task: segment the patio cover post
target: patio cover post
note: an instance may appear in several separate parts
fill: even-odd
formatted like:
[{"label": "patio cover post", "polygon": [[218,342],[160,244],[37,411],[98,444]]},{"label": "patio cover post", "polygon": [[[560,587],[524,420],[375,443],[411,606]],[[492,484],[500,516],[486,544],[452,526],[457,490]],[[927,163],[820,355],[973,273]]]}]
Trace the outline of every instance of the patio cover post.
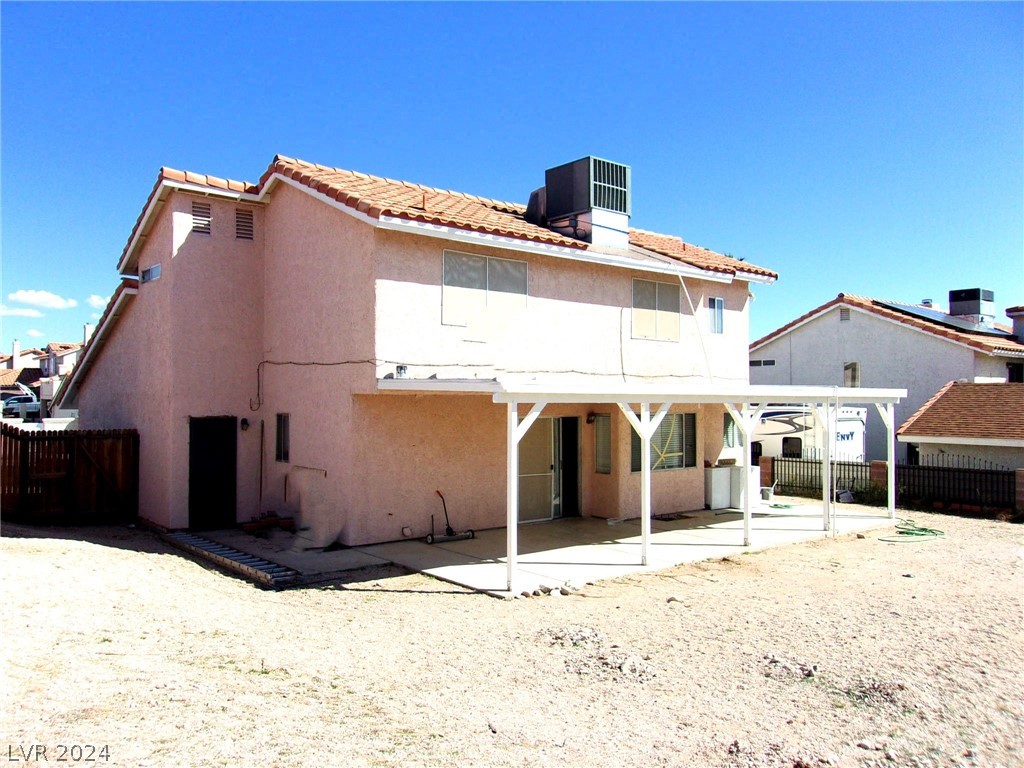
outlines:
[{"label": "patio cover post", "polygon": [[813,412],[816,420],[824,435],[825,443],[821,472],[822,486],[823,530],[827,532],[830,528],[830,497],[831,473],[830,446],[831,442],[830,419],[830,409],[827,404],[813,406]]},{"label": "patio cover post", "polygon": [[632,427],[641,438],[641,565],[648,565],[648,551],[651,528],[651,452],[650,441],[671,406],[670,402],[662,403],[653,418],[650,412],[650,401],[640,402],[641,412],[639,420],[631,410],[628,403],[618,402],[618,406]]},{"label": "patio cover post", "polygon": [[752,438],[758,421],[766,409],[766,405],[760,405],[752,412],[747,404],[742,404],[738,409],[735,405],[728,403],[723,404],[739,428],[743,437],[744,446],[742,467],[743,479],[742,487],[744,524],[743,541],[744,546],[750,546],[751,510],[750,485]]},{"label": "patio cover post", "polygon": [[507,404],[507,429],[506,452],[507,478],[507,524],[506,532],[507,590],[512,593],[517,568],[518,546],[519,463],[518,450],[519,442],[536,420],[546,403],[535,403],[521,424],[518,417],[518,402],[512,401]]},{"label": "patio cover post", "polygon": [[890,519],[895,519],[895,498],[896,494],[895,477],[894,405],[890,403],[883,404],[875,403],[876,407],[887,429],[887,511]]}]

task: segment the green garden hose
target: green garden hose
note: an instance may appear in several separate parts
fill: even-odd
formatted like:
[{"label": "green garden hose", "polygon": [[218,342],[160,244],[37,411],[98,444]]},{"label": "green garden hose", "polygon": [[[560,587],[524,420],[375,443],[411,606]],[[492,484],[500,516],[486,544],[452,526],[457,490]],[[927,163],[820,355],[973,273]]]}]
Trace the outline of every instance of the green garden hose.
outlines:
[{"label": "green garden hose", "polygon": [[895,526],[897,535],[885,537],[878,537],[878,541],[901,543],[909,543],[938,538],[945,535],[942,530],[918,526],[913,520],[899,519]]}]

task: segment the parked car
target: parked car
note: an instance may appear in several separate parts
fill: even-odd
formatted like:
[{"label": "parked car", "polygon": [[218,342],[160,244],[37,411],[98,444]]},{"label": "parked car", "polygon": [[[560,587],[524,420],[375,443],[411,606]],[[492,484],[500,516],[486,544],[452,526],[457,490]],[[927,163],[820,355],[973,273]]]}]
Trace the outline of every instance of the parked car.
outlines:
[{"label": "parked car", "polygon": [[39,418],[41,406],[37,398],[30,395],[16,395],[6,400],[3,405],[3,409],[2,413],[4,417],[20,417],[22,406],[25,406],[25,416],[30,419],[35,418]]}]

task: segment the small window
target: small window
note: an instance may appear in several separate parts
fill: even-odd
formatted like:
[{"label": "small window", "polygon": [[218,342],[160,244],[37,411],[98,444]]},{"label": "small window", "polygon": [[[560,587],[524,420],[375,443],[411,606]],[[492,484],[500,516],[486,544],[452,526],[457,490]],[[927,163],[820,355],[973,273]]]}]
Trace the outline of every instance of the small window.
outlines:
[{"label": "small window", "polygon": [[725,413],[723,416],[723,447],[730,448],[743,445],[743,436],[731,414]]},{"label": "small window", "polygon": [[773,359],[766,359],[762,361],[762,365],[765,367],[770,367],[775,366],[775,360]]},{"label": "small window", "polygon": [[638,279],[633,279],[632,313],[632,337],[638,339],[651,339],[677,342],[680,338],[680,292],[679,285]]},{"label": "small window", "polygon": [[1007,363],[1007,383],[1024,383],[1024,363]]},{"label": "small window", "polygon": [[[665,416],[651,440],[651,470],[661,470],[696,466],[696,414],[691,413],[669,414]],[[638,472],[641,468],[641,439],[633,428],[631,444],[631,471]]]},{"label": "small window", "polygon": [[724,299],[717,297],[710,297],[708,300],[710,331],[713,334],[722,334],[724,331]]},{"label": "small window", "polygon": [[839,320],[842,322],[848,322],[850,319],[850,309],[847,307],[841,307],[839,311]]},{"label": "small window", "polygon": [[202,234],[211,234],[211,224],[212,220],[211,207],[209,203],[193,201],[192,204],[192,232]]},{"label": "small window", "polygon": [[609,414],[597,414],[594,418],[595,460],[595,473],[611,474],[611,419]]},{"label": "small window", "polygon": [[749,365],[751,367],[761,367],[762,365],[762,361],[760,360],[750,360]]},{"label": "small window", "polygon": [[248,209],[236,209],[235,214],[236,239],[253,240],[254,236],[254,223],[252,210]]},{"label": "small window", "polygon": [[858,362],[848,362],[844,364],[844,387],[861,387],[861,374]]},{"label": "small window", "polygon": [[141,283],[147,283],[159,279],[161,272],[161,264],[156,264],[149,268],[142,270],[141,275]]},{"label": "small window", "polygon": [[281,462],[289,462],[290,437],[290,415],[285,413],[280,413],[276,415],[276,461]]},{"label": "small window", "polygon": [[784,437],[782,443],[782,454],[784,458],[801,458],[802,454],[802,439],[795,437]]}]

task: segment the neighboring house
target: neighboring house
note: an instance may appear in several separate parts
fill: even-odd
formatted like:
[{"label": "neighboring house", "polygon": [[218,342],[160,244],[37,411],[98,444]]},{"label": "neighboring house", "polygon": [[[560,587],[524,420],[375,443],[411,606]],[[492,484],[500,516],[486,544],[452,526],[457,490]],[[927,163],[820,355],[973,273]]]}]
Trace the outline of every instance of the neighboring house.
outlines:
[{"label": "neighboring house", "polygon": [[[678,238],[629,228],[628,168],[591,158],[550,171],[530,207],[276,157],[257,185],[163,168],[117,265],[123,277],[74,370],[55,395],[55,407],[78,409],[81,428],[138,428],[141,437],[140,515],[165,528],[210,528],[304,505],[330,517],[342,542],[351,545],[425,535],[441,508],[434,489],[443,490],[455,525],[477,529],[504,525],[506,510],[506,409],[490,397],[496,378],[606,384],[679,382],[747,386],[749,283],[773,283],[775,272],[685,243]],[[529,520],[571,515],[638,516],[641,503],[635,434],[614,404],[553,405],[530,429],[520,448],[520,515]],[[741,455],[738,447],[725,448],[723,404],[676,405],[655,436],[654,510],[700,509],[704,502],[704,463]],[[583,184],[584,204],[577,205],[573,174],[608,172],[604,183]],[[387,391],[395,379],[419,382],[427,393]]]},{"label": "neighboring house", "polygon": [[83,347],[83,343],[60,343],[50,342],[40,357],[40,366],[43,377],[63,376],[68,374],[74,366]]},{"label": "neighboring house", "polygon": [[899,442],[917,446],[920,464],[937,465],[949,461],[951,465],[992,464],[1009,469],[1024,468],[1024,383],[973,383],[962,381],[950,381],[898,428],[897,434]]},{"label": "neighboring house", "polygon": [[[938,389],[951,380],[965,379],[972,382],[1024,382],[1024,334],[1019,318],[1024,309],[1017,306],[1006,311],[1014,320],[1014,328],[994,323],[994,297],[991,291],[971,289],[950,292],[950,312],[942,311],[930,303],[906,304],[843,294],[749,345],[750,384],[776,385],[793,384],[907,388],[907,397],[895,408],[897,425],[920,408]],[[867,459],[886,459],[886,430],[876,412],[869,408],[866,432]],[[907,460],[907,444],[898,444],[897,460]]]},{"label": "neighboring house", "polygon": [[12,354],[0,357],[0,364],[1,368],[10,369],[35,368],[39,366],[39,358],[44,354],[42,350],[34,348],[22,350],[20,343],[17,339],[13,341],[12,350]]},{"label": "neighboring house", "polygon": [[0,369],[0,396],[5,401],[10,397],[25,394],[23,389],[18,385],[22,385],[34,391],[38,396],[41,371],[37,368],[20,368],[18,369]]}]

